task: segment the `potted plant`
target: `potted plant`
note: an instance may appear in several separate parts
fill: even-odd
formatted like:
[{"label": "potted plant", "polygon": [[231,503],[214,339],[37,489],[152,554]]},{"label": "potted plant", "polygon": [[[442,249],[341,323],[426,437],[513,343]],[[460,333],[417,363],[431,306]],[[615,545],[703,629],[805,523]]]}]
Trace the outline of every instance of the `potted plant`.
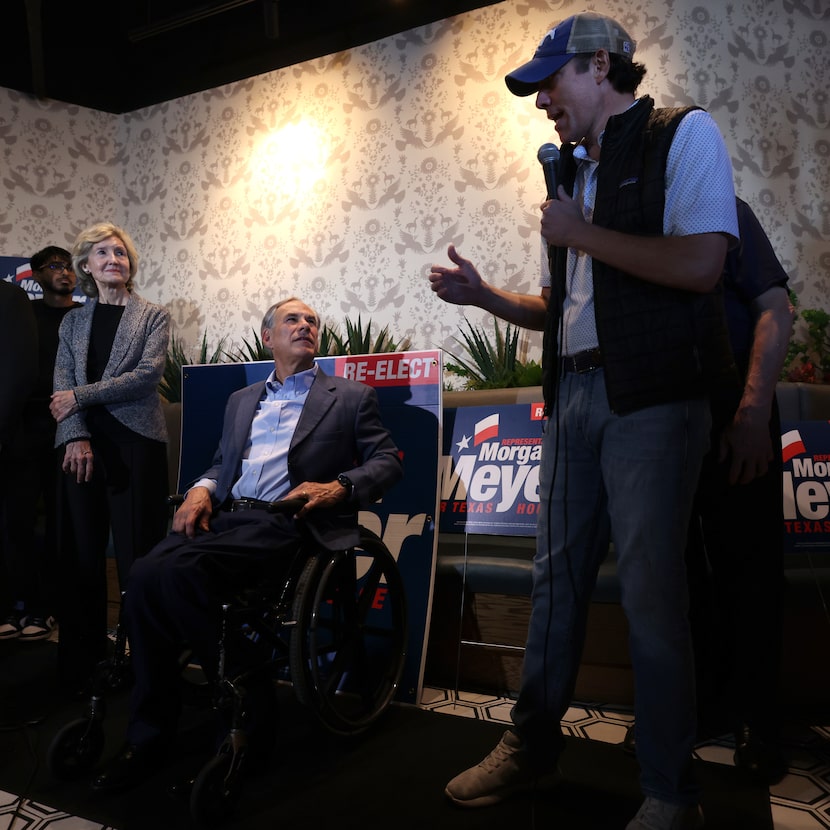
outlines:
[{"label": "potted plant", "polygon": [[[781,380],[785,381],[818,384],[830,384],[830,315],[826,310],[811,308],[798,312],[797,307],[797,298],[791,292],[791,303],[796,310],[794,320],[794,331],[790,341]],[[807,325],[803,340],[795,332],[795,323],[800,319]]]},{"label": "potted plant", "polygon": [[536,386],[541,385],[541,365],[533,360],[522,361],[519,356],[525,349],[523,345],[520,350],[519,329],[508,323],[503,335],[498,320],[494,320],[494,340],[482,329],[477,329],[465,318],[468,331],[462,331],[462,339],[454,338],[467,352],[467,359],[452,354],[445,367],[447,371],[463,378],[465,390],[480,390]]},{"label": "potted plant", "polygon": [[355,325],[349,318],[345,318],[346,336],[342,336],[338,328],[326,324],[321,332],[319,351],[321,355],[332,356],[353,355],[405,351],[411,349],[411,342],[407,337],[397,343],[389,334],[388,327],[384,327],[373,341],[371,332],[372,324],[370,319],[364,332],[360,314]]}]

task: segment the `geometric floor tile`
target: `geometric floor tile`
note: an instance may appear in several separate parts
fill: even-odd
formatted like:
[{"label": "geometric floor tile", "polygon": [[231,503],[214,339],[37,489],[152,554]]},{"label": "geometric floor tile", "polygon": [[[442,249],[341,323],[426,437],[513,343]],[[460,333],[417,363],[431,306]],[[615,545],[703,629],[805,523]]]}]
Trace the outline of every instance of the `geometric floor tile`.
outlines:
[{"label": "geometric floor tile", "polygon": [[[808,728],[794,728],[784,734],[784,747],[789,760],[789,774],[769,791],[774,830],[830,830],[830,727],[817,726]],[[611,743],[621,743],[634,714],[629,710],[595,703],[576,704],[569,709],[562,722],[564,734]],[[509,724],[513,700],[489,695],[424,687],[420,706],[424,708],[461,716]],[[733,765],[734,740],[730,734],[696,746],[696,756],[704,761]]]}]

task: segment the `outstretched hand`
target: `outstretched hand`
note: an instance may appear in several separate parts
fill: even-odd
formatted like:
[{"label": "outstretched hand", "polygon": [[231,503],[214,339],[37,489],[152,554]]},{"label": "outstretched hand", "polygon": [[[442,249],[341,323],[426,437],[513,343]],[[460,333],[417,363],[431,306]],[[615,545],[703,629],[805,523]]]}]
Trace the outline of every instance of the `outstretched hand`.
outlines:
[{"label": "outstretched hand", "polygon": [[458,267],[450,268],[434,264],[428,278],[431,284],[431,288],[443,301],[460,305],[476,305],[480,294],[483,281],[479,273],[470,261],[460,256],[453,244],[448,247],[448,257]]}]

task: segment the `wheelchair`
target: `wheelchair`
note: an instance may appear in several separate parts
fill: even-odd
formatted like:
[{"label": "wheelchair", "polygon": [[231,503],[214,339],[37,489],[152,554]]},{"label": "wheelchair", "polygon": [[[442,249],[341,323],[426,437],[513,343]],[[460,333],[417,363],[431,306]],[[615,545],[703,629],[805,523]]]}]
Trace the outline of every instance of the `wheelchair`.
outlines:
[{"label": "wheelchair", "polygon": [[[276,585],[265,583],[239,594],[222,607],[218,679],[199,690],[191,681],[181,681],[208,701],[229,729],[223,741],[192,782],[189,811],[199,827],[216,827],[231,817],[240,799],[249,747],[246,729],[246,690],[251,684],[263,681],[289,683],[298,701],[307,707],[326,730],[338,736],[357,736],[375,723],[393,701],[404,670],[407,638],[407,612],[405,592],[396,561],[378,536],[361,526],[358,547],[330,552],[305,541]],[[97,666],[90,702],[85,716],[69,722],[56,733],[46,755],[51,773],[60,780],[74,780],[94,769],[105,747],[106,694],[126,687],[131,681],[126,635],[119,620],[112,655]],[[226,658],[233,637],[245,638],[247,649],[260,657],[238,673],[229,671]],[[300,501],[271,502],[268,510],[297,511]],[[186,653],[181,659],[183,673],[189,660]]]}]

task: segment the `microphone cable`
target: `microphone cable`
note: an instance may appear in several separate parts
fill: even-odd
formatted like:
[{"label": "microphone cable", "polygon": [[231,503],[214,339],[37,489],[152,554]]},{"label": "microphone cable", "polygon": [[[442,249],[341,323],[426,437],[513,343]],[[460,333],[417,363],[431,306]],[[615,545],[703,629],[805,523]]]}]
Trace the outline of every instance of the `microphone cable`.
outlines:
[{"label": "microphone cable", "polygon": [[[551,399],[549,415],[549,429],[555,430],[552,440],[553,457],[550,481],[545,508],[547,520],[547,536],[545,540],[547,563],[547,586],[548,601],[543,654],[543,710],[548,711],[549,699],[549,650],[554,601],[553,596],[554,584],[552,552],[554,489],[560,470],[560,446],[564,447],[563,471],[564,476],[561,506],[562,553],[565,558],[569,582],[574,602],[578,601],[579,595],[574,574],[568,534],[568,489],[569,479],[567,426],[562,419],[563,411],[560,405],[560,383],[563,377],[563,362],[561,358],[565,348],[564,305],[566,290],[554,295],[553,288],[555,257],[553,245],[548,247],[551,273],[551,299],[558,303],[557,331],[555,340],[557,359],[551,387]],[[569,411],[571,390],[569,385],[564,411]],[[552,444],[548,440],[546,448]]]}]

